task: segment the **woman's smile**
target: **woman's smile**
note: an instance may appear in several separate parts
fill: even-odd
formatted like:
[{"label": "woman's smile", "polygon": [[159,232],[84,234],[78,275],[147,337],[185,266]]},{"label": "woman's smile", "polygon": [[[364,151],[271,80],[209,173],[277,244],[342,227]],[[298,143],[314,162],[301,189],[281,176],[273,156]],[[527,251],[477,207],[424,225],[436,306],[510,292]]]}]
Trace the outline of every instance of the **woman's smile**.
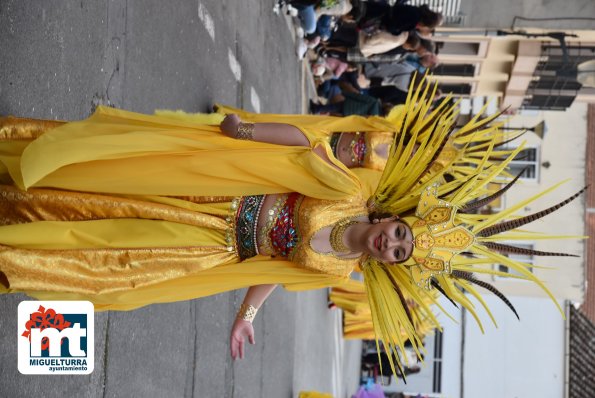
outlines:
[{"label": "woman's smile", "polygon": [[374,241],[374,247],[379,251],[381,251],[382,243],[382,234],[379,234],[377,238]]},{"label": "woman's smile", "polygon": [[367,235],[363,249],[368,254],[378,259],[387,263],[392,263],[405,261],[411,254],[413,250],[413,243],[412,245],[413,236],[410,227],[401,221],[390,219],[384,219],[385,221],[370,224],[367,231],[363,234]]}]

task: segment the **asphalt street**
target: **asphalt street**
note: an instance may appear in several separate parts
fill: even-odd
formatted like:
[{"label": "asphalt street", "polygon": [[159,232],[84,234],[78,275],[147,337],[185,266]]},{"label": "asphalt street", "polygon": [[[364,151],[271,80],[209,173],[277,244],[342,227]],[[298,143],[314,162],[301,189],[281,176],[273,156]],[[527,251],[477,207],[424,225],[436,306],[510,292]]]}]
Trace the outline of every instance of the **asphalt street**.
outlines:
[{"label": "asphalt street", "polygon": [[[296,59],[292,27],[286,17],[272,13],[273,0],[218,1],[178,0],[0,0],[0,114],[51,119],[75,120],[87,117],[98,103],[150,114],[158,108],[205,112],[216,102],[268,113],[300,113],[303,109],[305,80],[302,63]],[[97,313],[95,324],[95,371],[89,376],[24,376],[17,371],[17,304],[27,298],[22,295],[0,296],[0,397],[293,397],[301,390],[316,390],[334,393],[337,398],[353,393],[357,382],[357,363],[344,358],[357,357],[357,344],[345,343],[340,337],[340,315],[326,308],[326,290],[292,293],[277,289],[260,311],[255,322],[256,346],[250,346],[245,360],[232,362],[228,350],[228,333],[243,295],[241,291],[181,303],[154,305],[130,312]]]}]

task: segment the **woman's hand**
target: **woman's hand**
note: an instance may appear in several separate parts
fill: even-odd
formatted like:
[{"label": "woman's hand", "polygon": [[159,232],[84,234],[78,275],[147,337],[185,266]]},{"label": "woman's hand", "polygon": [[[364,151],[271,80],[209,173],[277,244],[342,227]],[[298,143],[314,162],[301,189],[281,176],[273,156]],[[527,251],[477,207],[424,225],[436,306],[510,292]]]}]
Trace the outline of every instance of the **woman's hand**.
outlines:
[{"label": "woman's hand", "polygon": [[232,328],[231,333],[230,340],[230,344],[231,356],[234,360],[238,358],[241,359],[244,357],[244,348],[245,338],[247,337],[250,343],[251,344],[255,344],[254,335],[254,329],[251,323],[247,321],[240,319],[236,319]]},{"label": "woman's hand", "polygon": [[220,126],[222,133],[231,138],[236,138],[237,134],[238,126],[241,121],[240,117],[236,114],[228,114],[221,123]]}]

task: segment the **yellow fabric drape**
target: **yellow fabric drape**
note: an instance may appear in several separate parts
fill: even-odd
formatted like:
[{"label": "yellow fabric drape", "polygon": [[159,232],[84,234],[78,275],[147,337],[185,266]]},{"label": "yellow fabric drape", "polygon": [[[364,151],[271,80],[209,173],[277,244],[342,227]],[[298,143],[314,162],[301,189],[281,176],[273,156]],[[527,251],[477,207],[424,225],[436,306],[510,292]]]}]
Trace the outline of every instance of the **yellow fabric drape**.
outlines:
[{"label": "yellow fabric drape", "polygon": [[223,114],[238,114],[242,120],[256,123],[261,122],[282,123],[291,124],[310,135],[318,138],[322,140],[327,140],[332,133],[339,132],[360,132],[375,131],[379,132],[394,131],[396,126],[382,117],[374,116],[364,117],[355,115],[340,117],[318,115],[264,114],[253,113],[236,108],[220,104],[216,104],[217,112]]},{"label": "yellow fabric drape", "polygon": [[[391,136],[395,130],[395,126],[383,118],[374,116],[368,117],[357,116],[357,115],[342,117],[315,115],[294,115],[260,114],[253,113],[226,105],[216,104],[217,110],[220,114],[237,114],[243,121],[254,122],[274,122],[291,124],[328,143],[333,133],[342,132],[373,132],[380,135],[367,139],[370,153],[366,158],[368,166],[349,169],[356,175],[360,182],[362,192],[365,198],[370,197],[376,189],[380,180],[384,163],[379,160],[377,155],[373,156],[373,146],[377,143],[391,143],[392,139],[388,140],[386,136]],[[395,108],[394,112],[405,112],[405,107],[401,105]],[[156,111],[160,114],[167,111]],[[369,159],[374,159],[373,163]]]},{"label": "yellow fabric drape", "polygon": [[[23,189],[34,187],[47,187],[81,191],[117,194],[181,196],[186,195],[210,196],[215,195],[233,196],[289,192],[299,192],[309,197],[336,200],[353,196],[361,191],[357,177],[331,156],[330,148],[324,140],[320,139],[315,126],[299,127],[310,141],[311,147],[287,146],[232,139],[221,134],[218,125],[197,123],[202,119],[206,123],[213,123],[223,116],[203,115],[191,122],[164,116],[145,115],[99,106],[97,111],[86,120],[63,124],[48,131],[32,141],[5,137],[0,143],[0,170],[2,181],[7,182],[7,172],[16,185]],[[334,168],[311,150],[321,144],[336,164]]]},{"label": "yellow fabric drape", "polygon": [[350,279],[343,284],[332,288],[329,296],[329,300],[336,304],[343,312],[343,337],[346,339],[364,339],[373,340],[375,337],[375,332],[373,326],[371,312],[365,288],[362,282]]},{"label": "yellow fabric drape", "polygon": [[333,394],[328,393],[324,393],[316,391],[301,391],[299,394],[298,398],[334,398]]}]

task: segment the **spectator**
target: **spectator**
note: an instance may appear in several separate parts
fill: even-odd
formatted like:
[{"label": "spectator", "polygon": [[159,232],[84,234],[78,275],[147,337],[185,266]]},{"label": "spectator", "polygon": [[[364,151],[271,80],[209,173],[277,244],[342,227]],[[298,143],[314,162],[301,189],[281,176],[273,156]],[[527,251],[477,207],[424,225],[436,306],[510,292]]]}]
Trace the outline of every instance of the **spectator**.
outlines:
[{"label": "spectator", "polygon": [[[364,73],[373,83],[373,85],[393,85],[403,91],[407,92],[411,83],[411,79],[416,72],[419,72],[415,64],[405,62],[397,62],[399,63],[385,64],[366,64],[364,67]],[[421,67],[430,68],[436,65],[438,60],[434,54],[426,54],[418,60]]]},{"label": "spectator", "polygon": [[385,32],[378,32],[374,35],[367,35],[360,32],[358,45],[350,48],[344,47],[335,47],[327,46],[325,51],[328,56],[341,59],[353,63],[376,62],[392,62],[400,60],[404,54],[414,51],[419,47],[421,38],[414,31],[409,32],[405,32],[398,36],[392,35]]},{"label": "spectator", "polygon": [[432,69],[440,63],[436,54],[430,53],[426,53],[422,56],[415,54],[411,54],[404,57],[403,62],[409,63],[413,66],[420,72],[425,73],[428,68]]},{"label": "spectator", "polygon": [[431,10],[427,5],[417,6],[398,4],[391,6],[385,3],[375,2],[368,2],[366,8],[366,12],[363,18],[359,22],[358,27],[363,30],[370,31],[383,30],[392,34],[397,35],[405,31],[418,30],[422,35],[427,36],[438,26],[442,23],[443,18],[442,14]]},{"label": "spectator", "polygon": [[366,116],[375,115],[380,115],[382,112],[381,102],[376,98],[368,95],[358,93],[356,89],[344,83],[340,94],[336,94],[336,91],[332,91],[333,96],[329,100],[328,105],[321,105],[311,101],[310,108],[311,113],[318,114],[341,115],[341,116],[356,115]]}]

